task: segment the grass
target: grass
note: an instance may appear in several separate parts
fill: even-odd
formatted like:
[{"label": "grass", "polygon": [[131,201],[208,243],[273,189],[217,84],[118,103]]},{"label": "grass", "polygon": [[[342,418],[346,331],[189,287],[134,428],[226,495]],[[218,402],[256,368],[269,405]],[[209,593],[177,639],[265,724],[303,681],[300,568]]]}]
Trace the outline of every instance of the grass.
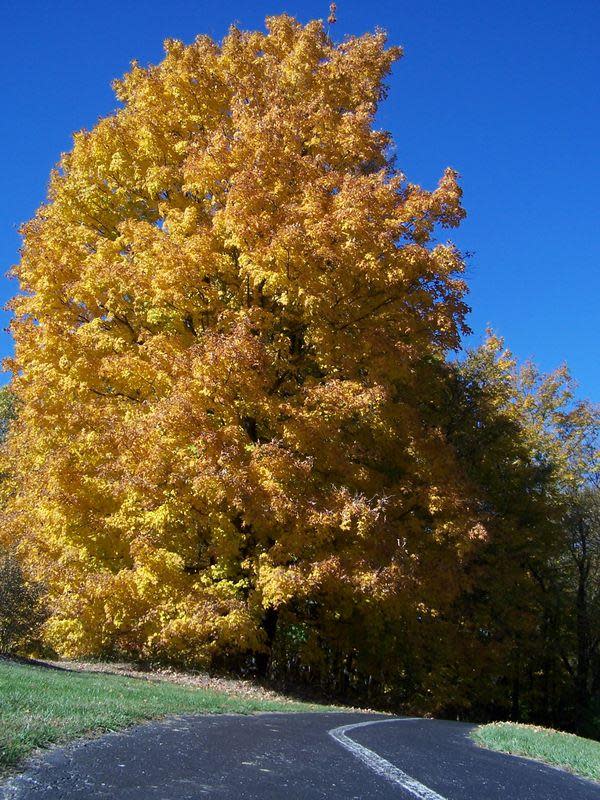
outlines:
[{"label": "grass", "polygon": [[516,755],[527,756],[570,771],[582,777],[600,781],[600,742],[580,737],[575,735],[537,726],[504,722],[498,722],[479,727],[471,735],[476,743],[491,749]]},{"label": "grass", "polygon": [[140,721],[186,713],[250,713],[260,711],[307,711],[328,710],[323,706],[297,702],[281,702],[253,697],[240,697],[201,688],[195,688],[162,682],[153,682],[100,673],[70,672],[0,660],[0,775],[18,765],[33,750],[87,735],[118,730]]}]

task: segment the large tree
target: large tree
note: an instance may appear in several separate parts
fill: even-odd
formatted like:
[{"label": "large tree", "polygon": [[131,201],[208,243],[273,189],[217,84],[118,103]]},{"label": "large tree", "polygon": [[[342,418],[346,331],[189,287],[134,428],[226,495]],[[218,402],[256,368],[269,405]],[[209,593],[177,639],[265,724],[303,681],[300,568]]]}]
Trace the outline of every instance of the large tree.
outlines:
[{"label": "large tree", "polygon": [[[391,137],[373,126],[386,75],[399,54],[379,32],[333,44],[319,21],[303,26],[286,15],[267,19],[267,33],[231,30],[220,45],[203,35],[189,46],[169,40],[163,63],[146,69],[136,65],[115,87],[122,107],[89,132],[80,132],[52,176],[48,201],[25,227],[22,259],[16,270],[23,292],[14,302],[16,350],[13,387],[21,408],[10,441],[17,490],[7,514],[9,536],[19,547],[29,572],[45,575],[53,614],[46,628],[47,640],[64,654],[118,652],[196,662],[252,656],[257,666],[335,676],[336,686],[359,672],[369,684],[384,685],[391,667],[410,683],[410,636],[420,636],[455,600],[462,585],[463,566],[487,535],[473,506],[471,482],[431,409],[441,394],[447,352],[457,349],[465,318],[463,263],[455,247],[432,239],[439,226],[456,226],[463,216],[455,171],[448,169],[433,192],[412,184],[393,166]],[[452,675],[438,681],[441,695],[452,685]]]}]

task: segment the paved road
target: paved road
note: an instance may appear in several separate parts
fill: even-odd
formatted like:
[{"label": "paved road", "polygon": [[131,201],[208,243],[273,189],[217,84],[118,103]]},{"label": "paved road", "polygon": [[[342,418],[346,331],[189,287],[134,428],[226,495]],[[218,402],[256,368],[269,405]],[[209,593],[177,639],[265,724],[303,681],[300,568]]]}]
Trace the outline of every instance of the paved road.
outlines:
[{"label": "paved road", "polygon": [[0,788],[0,797],[12,800],[201,800],[324,800],[501,800],[600,800],[600,786],[534,762],[479,749],[467,737],[472,726],[462,723],[414,719],[391,719],[380,714],[266,714],[247,717],[234,715],[181,717],[144,725],[48,753],[26,773]]}]

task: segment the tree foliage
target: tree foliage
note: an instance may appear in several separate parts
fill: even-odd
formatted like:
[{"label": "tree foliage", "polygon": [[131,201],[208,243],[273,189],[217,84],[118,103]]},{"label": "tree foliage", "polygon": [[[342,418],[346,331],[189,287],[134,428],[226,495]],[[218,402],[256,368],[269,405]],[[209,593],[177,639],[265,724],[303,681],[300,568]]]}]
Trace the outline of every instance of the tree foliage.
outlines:
[{"label": "tree foliage", "polygon": [[201,36],[190,47],[167,41],[165,60],[157,67],[133,69],[115,88],[124,108],[77,137],[52,178],[48,202],[25,228],[22,260],[16,270],[24,292],[15,302],[15,390],[22,406],[13,441],[19,490],[11,511],[14,534],[50,582],[54,611],[48,638],[64,653],[118,649],[201,660],[222,652],[259,651],[269,642],[263,621],[269,609],[278,611],[291,632],[301,619],[304,661],[321,659],[319,637],[353,640],[353,618],[366,626],[372,603],[392,614],[426,596],[425,615],[453,594],[461,557],[479,537],[453,457],[435,429],[423,423],[417,406],[437,380],[433,366],[458,344],[465,311],[461,259],[453,245],[430,244],[435,225],[455,226],[463,215],[455,173],[448,169],[433,193],[408,183],[389,160],[390,138],[373,126],[384,77],[400,54],[379,32],[333,45],[318,21],[302,26],[286,16],[267,20],[267,34],[231,30],[221,45]]},{"label": "tree foliage", "polygon": [[466,603],[471,615],[487,609],[495,640],[504,642],[505,664],[497,663],[484,676],[491,683],[489,697],[500,713],[509,713],[514,717],[584,728],[600,684],[600,630],[597,611],[600,598],[600,544],[597,509],[600,432],[600,409],[589,402],[576,400],[574,384],[566,366],[544,376],[532,363],[519,367],[501,340],[491,334],[482,347],[472,352],[460,366],[460,413],[452,412],[453,442],[470,462],[470,470],[487,510],[489,536],[484,570],[485,592]]}]

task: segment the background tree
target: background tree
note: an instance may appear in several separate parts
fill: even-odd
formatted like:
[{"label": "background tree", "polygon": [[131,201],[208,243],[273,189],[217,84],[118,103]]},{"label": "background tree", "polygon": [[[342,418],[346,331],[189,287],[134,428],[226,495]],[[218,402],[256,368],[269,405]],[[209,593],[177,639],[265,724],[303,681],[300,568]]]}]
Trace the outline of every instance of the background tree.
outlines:
[{"label": "background tree", "polygon": [[575,400],[575,387],[566,367],[544,377],[530,364],[521,371],[520,384],[527,425],[537,449],[539,459],[543,459],[552,468],[551,481],[559,510],[559,555],[550,562],[550,573],[546,588],[550,602],[555,609],[555,626],[549,646],[559,653],[563,665],[572,681],[571,693],[565,693],[564,702],[572,705],[573,723],[579,727],[588,725],[591,712],[592,684],[598,685],[592,674],[598,655],[599,631],[597,621],[600,547],[597,508],[597,497],[600,484],[600,409],[588,402]]},{"label": "background tree", "polygon": [[0,389],[0,444],[4,443],[8,435],[11,424],[16,417],[15,400],[13,393],[5,386]]},{"label": "background tree", "polygon": [[[9,653],[32,647],[39,638],[41,625],[45,618],[43,599],[44,590],[41,584],[27,579],[15,554],[6,536],[6,530],[0,533],[0,653]],[[10,390],[5,387],[0,390],[0,448],[3,448],[11,425],[16,417],[15,400]],[[2,470],[0,474],[0,495],[2,503],[6,504],[12,489],[10,476],[6,471],[5,459],[2,458]]]},{"label": "background tree", "polygon": [[[531,363],[520,367],[498,338],[491,334],[481,348],[471,352],[459,367],[448,407],[447,429],[459,453],[468,464],[489,532],[488,541],[476,557],[485,564],[476,593],[465,594],[464,611],[481,623],[478,615],[485,612],[492,625],[485,628],[492,641],[504,641],[507,651],[486,674],[497,690],[489,692],[503,713],[553,723],[582,726],[590,715],[598,642],[595,610],[598,602],[598,533],[595,500],[597,496],[599,412],[591,403],[575,400],[575,387],[566,367],[544,376]],[[495,654],[500,655],[503,648],[495,647]]]},{"label": "background tree", "polygon": [[46,615],[43,599],[44,591],[42,584],[28,580],[25,576],[18,560],[12,552],[0,548],[0,653],[29,652],[39,644],[40,628],[45,619]]}]

